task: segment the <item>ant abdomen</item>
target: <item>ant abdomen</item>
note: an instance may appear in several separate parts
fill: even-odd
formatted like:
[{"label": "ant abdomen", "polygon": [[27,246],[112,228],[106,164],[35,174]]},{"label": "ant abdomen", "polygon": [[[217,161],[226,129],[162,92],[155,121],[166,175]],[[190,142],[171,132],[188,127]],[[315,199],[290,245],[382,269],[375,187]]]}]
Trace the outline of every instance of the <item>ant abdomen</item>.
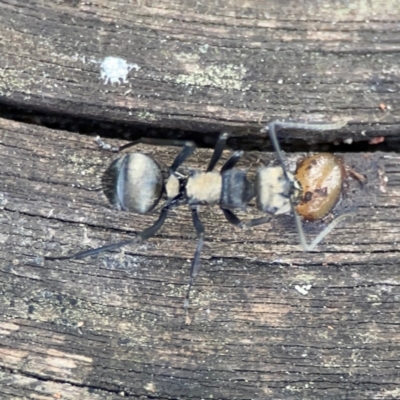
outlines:
[{"label": "ant abdomen", "polygon": [[104,192],[111,204],[118,209],[137,213],[144,214],[152,210],[158,203],[163,192],[163,175],[160,167],[152,158],[144,154],[138,152],[126,154],[113,161],[107,170],[103,178],[103,186]]}]

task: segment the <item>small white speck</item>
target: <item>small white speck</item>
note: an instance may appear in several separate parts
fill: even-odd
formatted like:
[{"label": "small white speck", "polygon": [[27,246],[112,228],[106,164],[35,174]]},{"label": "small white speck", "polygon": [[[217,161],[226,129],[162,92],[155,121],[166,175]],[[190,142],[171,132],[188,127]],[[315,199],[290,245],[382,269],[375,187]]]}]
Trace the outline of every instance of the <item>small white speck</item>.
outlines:
[{"label": "small white speck", "polygon": [[101,78],[105,84],[111,83],[112,84],[126,83],[128,75],[131,69],[136,69],[137,72],[140,68],[137,64],[130,64],[125,60],[118,57],[109,56],[105,57],[100,66],[101,70]]},{"label": "small white speck", "polygon": [[306,285],[296,285],[294,286],[295,290],[299,292],[299,293],[303,295],[307,295],[312,286],[313,285],[310,284]]},{"label": "small white speck", "polygon": [[283,84],[283,79],[280,79],[276,82],[279,84]]},{"label": "small white speck", "polygon": [[204,54],[207,53],[209,46],[208,44],[205,44],[199,47],[199,51]]},{"label": "small white speck", "polygon": [[353,139],[352,138],[348,138],[344,140],[343,139],[343,143],[350,145],[353,143]]}]

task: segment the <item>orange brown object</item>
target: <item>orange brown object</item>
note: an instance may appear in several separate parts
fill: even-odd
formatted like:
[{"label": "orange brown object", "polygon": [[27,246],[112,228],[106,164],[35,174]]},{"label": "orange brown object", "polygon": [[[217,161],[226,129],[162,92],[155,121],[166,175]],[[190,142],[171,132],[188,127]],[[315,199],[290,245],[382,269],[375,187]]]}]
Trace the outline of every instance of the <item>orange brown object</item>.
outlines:
[{"label": "orange brown object", "polygon": [[324,218],[333,208],[339,199],[341,192],[343,180],[345,176],[345,171],[342,159],[329,153],[321,153],[308,157],[301,161],[296,170],[295,176],[301,185],[302,189],[302,194],[299,202],[296,206],[296,210],[304,219],[312,221]]}]

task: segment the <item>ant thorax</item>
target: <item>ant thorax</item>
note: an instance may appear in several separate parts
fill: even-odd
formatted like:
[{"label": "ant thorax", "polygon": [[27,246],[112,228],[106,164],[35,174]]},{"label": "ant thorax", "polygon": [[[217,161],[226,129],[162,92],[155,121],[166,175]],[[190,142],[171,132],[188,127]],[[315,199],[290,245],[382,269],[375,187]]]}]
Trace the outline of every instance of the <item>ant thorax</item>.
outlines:
[{"label": "ant thorax", "polygon": [[186,195],[188,200],[188,204],[210,204],[208,205],[217,204],[220,202],[222,186],[222,177],[220,173],[215,171],[210,172],[192,171],[188,178],[186,185]]},{"label": "ant thorax", "polygon": [[300,197],[302,190],[298,181],[291,172],[287,172],[286,176],[281,166],[263,166],[257,170],[256,179],[257,206],[260,211],[274,215],[287,213],[291,211],[290,197],[294,203]]}]

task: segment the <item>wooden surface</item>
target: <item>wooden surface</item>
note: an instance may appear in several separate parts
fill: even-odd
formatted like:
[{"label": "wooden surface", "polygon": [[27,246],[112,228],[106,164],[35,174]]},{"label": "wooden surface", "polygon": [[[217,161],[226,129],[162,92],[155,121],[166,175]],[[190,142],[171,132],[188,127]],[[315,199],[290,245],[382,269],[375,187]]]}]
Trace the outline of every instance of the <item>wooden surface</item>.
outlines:
[{"label": "wooden surface", "polygon": [[[348,128],[335,136],[327,133],[314,140],[323,141],[341,139],[367,140],[374,135],[396,137],[400,124],[399,28],[400,12],[397,0],[284,1],[260,0],[218,2],[184,0],[96,1],[43,1],[7,0],[0,3],[0,97],[7,103],[39,110],[108,121],[150,124],[156,126],[207,132],[229,130],[237,134],[258,134],[260,125],[276,119],[349,121]],[[112,85],[101,80],[101,63],[108,56],[120,57],[130,64],[135,64],[141,69],[133,68],[124,83]]]},{"label": "wooden surface", "polygon": [[[206,226],[206,245],[202,255],[202,269],[194,287],[188,319],[184,312],[183,300],[188,280],[188,268],[196,243],[189,212],[184,207],[172,215],[159,235],[145,244],[83,260],[67,261],[43,261],[43,255],[65,254],[130,237],[155,220],[156,214],[143,216],[111,210],[103,194],[98,191],[103,173],[115,155],[101,150],[92,138],[0,120],[1,203],[2,207],[0,233],[2,240],[0,271],[1,304],[0,321],[1,398],[32,398],[103,399],[113,399],[124,393],[125,397],[162,399],[191,398],[245,399],[364,398],[386,399],[398,397],[399,308],[400,282],[398,241],[399,229],[399,156],[391,154],[346,155],[346,164],[361,158],[369,165],[370,185],[363,189],[351,178],[349,198],[358,209],[357,217],[338,227],[314,253],[301,253],[291,216],[282,217],[256,229],[244,232],[228,224],[219,210],[204,207],[201,214]],[[176,154],[177,148],[144,146],[140,149],[167,163]],[[199,150],[189,163],[189,167],[202,167],[211,154],[211,150]],[[306,230],[315,234],[321,227],[307,223]]]},{"label": "wooden surface", "polygon": [[[261,126],[273,119],[313,121],[348,121],[346,128],[331,132],[281,132],[287,141],[310,143],[381,140],[398,148],[399,110],[399,8],[396,1],[249,1],[245,2],[167,1],[25,1],[9,0],[0,2],[0,116],[0,146],[0,399],[8,399],[217,399],[399,399],[399,318],[400,281],[398,240],[400,227],[399,194],[400,174],[398,153],[345,153],[345,163],[369,178],[365,187],[351,177],[337,214],[355,209],[357,216],[338,227],[313,253],[301,253],[291,216],[284,216],[254,230],[242,231],[228,224],[218,209],[202,208],[201,215],[206,227],[206,243],[202,256],[202,266],[193,291],[189,315],[182,309],[189,268],[196,244],[190,214],[185,207],[172,214],[162,231],[149,242],[81,261],[43,261],[43,255],[65,254],[131,237],[152,223],[157,214],[142,216],[111,210],[100,189],[102,175],[115,155],[101,150],[92,138],[72,131],[96,134],[95,123],[102,122],[109,137],[121,135],[121,128],[134,132],[143,126],[157,130],[157,136],[171,135],[171,128],[202,136],[205,144],[212,145],[218,131],[228,131],[257,145]],[[137,65],[120,84],[105,83],[101,78],[101,62],[110,55]],[[138,147],[167,164],[174,158],[177,148]],[[200,148],[186,167],[203,168],[212,151]],[[255,169],[258,158],[271,159],[273,154],[250,154],[240,167]],[[312,238],[324,224],[306,224],[307,234]],[[303,154],[293,153],[287,157],[291,168]],[[47,129],[50,120],[59,130]],[[106,140],[116,146],[123,141]]]}]

